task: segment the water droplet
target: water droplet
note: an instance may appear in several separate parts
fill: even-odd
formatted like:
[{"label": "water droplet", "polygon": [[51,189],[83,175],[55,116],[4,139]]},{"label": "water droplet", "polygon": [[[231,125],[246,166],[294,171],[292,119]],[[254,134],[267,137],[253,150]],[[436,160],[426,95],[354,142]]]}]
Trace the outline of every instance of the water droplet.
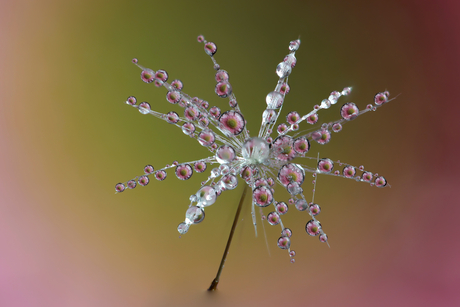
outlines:
[{"label": "water droplet", "polygon": [[273,225],[278,225],[280,222],[280,218],[278,213],[276,212],[270,212],[267,216],[267,220],[269,224],[275,226]]},{"label": "water droplet", "polygon": [[143,102],[139,104],[138,109],[141,114],[147,114],[149,113],[151,109],[150,104],[146,102]]},{"label": "water droplet", "polygon": [[265,186],[261,186],[256,188],[253,190],[253,201],[257,206],[262,207],[266,207],[270,205],[273,201],[273,196],[270,188]]},{"label": "water droplet", "polygon": [[199,35],[197,38],[197,41],[201,43],[201,41],[202,43],[205,39],[203,35]]},{"label": "water droplet", "polygon": [[331,92],[329,98],[328,96],[328,100],[332,103],[330,104],[336,104],[338,100],[338,98],[342,95],[338,92],[336,91],[332,91],[334,92]]},{"label": "water droplet", "polygon": [[184,117],[189,120],[191,121],[195,121],[200,116],[200,112],[199,111],[195,106],[192,105],[185,108],[184,113]]},{"label": "water droplet", "polygon": [[317,166],[317,170],[322,173],[330,173],[333,169],[334,165],[333,161],[327,158],[322,158],[324,159],[320,159]]},{"label": "water droplet", "polygon": [[300,137],[296,139],[295,140],[293,143],[293,147],[295,151],[296,152],[302,155],[308,152],[310,148],[310,142],[304,137]]},{"label": "water droplet", "polygon": [[292,137],[291,137],[287,135],[281,135],[274,140],[272,144],[272,151],[279,154],[276,157],[277,160],[284,161],[289,161],[295,158],[296,154],[296,153],[293,148],[293,142]]},{"label": "water droplet", "polygon": [[162,181],[167,177],[167,173],[163,170],[159,170],[161,171],[157,171],[155,174],[155,178],[160,181]]},{"label": "water droplet", "polygon": [[366,182],[371,182],[373,177],[373,174],[370,172],[364,171],[366,172],[363,172],[361,179]]},{"label": "water droplet", "polygon": [[185,122],[182,127],[182,130],[184,134],[189,135],[193,135],[193,134],[195,130],[195,126],[194,124],[189,122]]},{"label": "water droplet", "polygon": [[230,110],[225,112],[220,116],[219,121],[221,125],[220,124],[220,128],[229,136],[232,136],[240,134],[244,129],[245,125],[245,121],[242,115],[238,112],[233,110]]},{"label": "water droplet", "polygon": [[289,253],[290,258],[291,257],[294,257],[296,254],[297,253],[293,250],[292,249]]},{"label": "water droplet", "polygon": [[166,119],[168,123],[172,124],[176,124],[179,120],[179,115],[175,112],[172,111],[170,112],[166,115]]},{"label": "water droplet", "polygon": [[127,185],[129,189],[133,189],[135,188],[137,184],[135,180],[131,180],[127,182]]},{"label": "water droplet", "polygon": [[269,144],[263,139],[255,137],[250,139],[246,140],[241,149],[241,153],[243,158],[250,164],[262,163],[261,164],[265,163],[269,156],[270,152]]},{"label": "water droplet", "polygon": [[319,238],[320,242],[325,243],[328,241],[328,236],[324,233],[320,235]]},{"label": "water droplet", "polygon": [[267,94],[266,98],[267,108],[270,109],[277,109],[281,107],[283,103],[284,99],[283,95],[280,93],[276,91],[273,91],[268,94]]},{"label": "water droplet", "polygon": [[289,50],[292,51],[297,51],[299,47],[301,42],[300,39],[296,39],[298,40],[294,40],[290,42],[289,46]]},{"label": "water droplet", "polygon": [[314,216],[318,215],[321,211],[321,209],[319,205],[314,203],[310,204],[309,208],[310,214]]},{"label": "water droplet", "polygon": [[283,237],[283,236],[279,238],[277,244],[279,248],[284,249],[289,249],[291,242],[289,237]]},{"label": "water droplet", "polygon": [[193,174],[193,170],[191,166],[188,164],[181,164],[176,167],[175,173],[178,179],[179,178],[181,180],[185,180],[189,179],[192,175]]},{"label": "water droplet", "polygon": [[220,108],[219,108],[215,106],[214,106],[210,109],[209,113],[216,119],[220,117],[221,112]]},{"label": "water droplet", "polygon": [[283,124],[279,124],[277,128],[277,130],[278,134],[282,134],[285,133],[288,128],[286,124],[282,123]]},{"label": "water droplet", "polygon": [[229,102],[229,106],[233,108],[235,108],[238,104],[236,99],[230,99]]},{"label": "water droplet", "polygon": [[292,125],[293,124],[300,120],[300,116],[298,112],[294,111],[293,111],[289,113],[288,114],[286,117],[287,122]]},{"label": "water droplet", "polygon": [[161,82],[162,84],[168,80],[168,75],[166,71],[162,70],[158,70],[155,74],[155,79]]},{"label": "water droplet", "polygon": [[[377,176],[379,177],[376,177],[375,181],[375,185],[376,187],[380,187],[381,188],[386,186],[387,184],[387,183],[386,179],[382,176]],[[376,174],[375,174],[376,176],[378,175]]]},{"label": "water droplet", "polygon": [[230,190],[232,190],[236,188],[238,184],[238,180],[237,177],[231,174],[226,174],[228,175],[223,176],[221,180],[221,183],[224,188]]},{"label": "water droplet", "polygon": [[280,215],[283,215],[287,213],[288,209],[288,207],[286,203],[284,202],[278,202],[275,207],[277,211]]},{"label": "water droplet", "polygon": [[315,132],[311,135],[314,140],[319,144],[323,145],[328,143],[330,141],[331,137],[331,135],[329,131],[325,129],[322,129]]},{"label": "water droplet", "polygon": [[295,204],[296,209],[300,211],[304,211],[307,210],[309,205],[308,204],[306,200],[302,199],[298,199]]},{"label": "water droplet", "polygon": [[356,168],[352,166],[346,166],[345,168],[344,166],[343,173],[342,171],[344,177],[349,178],[353,178],[356,174]]},{"label": "water droplet", "polygon": [[224,98],[228,97],[232,92],[232,88],[230,84],[231,83],[225,82],[227,81],[218,82],[215,88],[215,92],[219,97]]},{"label": "water droplet", "polygon": [[215,133],[210,130],[204,130],[200,132],[197,139],[202,146],[210,146],[214,144],[215,140]]},{"label": "water droplet", "polygon": [[292,235],[292,230],[288,228],[284,228],[281,233],[281,235],[284,237],[288,237],[289,239]]},{"label": "water droplet", "polygon": [[146,83],[150,83],[154,81],[155,79],[155,72],[153,70],[149,69],[145,70],[144,69],[141,73],[141,79]]},{"label": "water droplet", "polygon": [[272,109],[265,109],[262,116],[262,124],[265,125],[270,124],[275,122],[277,118],[277,114],[276,110]]},{"label": "water droplet", "polygon": [[183,84],[181,80],[176,79],[171,82],[171,85],[175,90],[180,91],[183,89]]},{"label": "water droplet", "polygon": [[292,53],[290,54],[288,54],[283,60],[285,63],[291,66],[291,68],[294,68],[296,64],[296,58],[294,54]]},{"label": "water droplet", "polygon": [[217,49],[217,47],[215,43],[211,42],[206,42],[208,43],[205,43],[204,49],[207,55],[212,56],[216,53]]},{"label": "water droplet", "polygon": [[210,206],[211,205],[215,202],[216,198],[216,192],[214,188],[210,186],[204,186],[196,193],[197,199],[197,206],[202,207]]},{"label": "water droplet", "polygon": [[350,87],[346,87],[342,90],[341,94],[345,96],[350,94],[352,90],[352,88]]},{"label": "water droplet", "polygon": [[186,222],[183,222],[179,224],[177,229],[180,234],[184,234],[188,232],[190,225],[185,223]]},{"label": "water droplet", "polygon": [[194,164],[194,168],[196,172],[201,173],[205,171],[207,167],[206,163],[202,161],[199,161]]},{"label": "water droplet", "polygon": [[126,103],[126,104],[131,105],[135,105],[137,101],[135,97],[133,96],[131,96],[127,98]]},{"label": "water droplet", "polygon": [[348,120],[352,120],[356,118],[359,114],[359,110],[357,106],[354,103],[350,102],[349,103],[345,103],[342,107],[340,112],[343,119]]},{"label": "water droplet", "polygon": [[229,77],[228,73],[226,73],[228,72],[224,70],[220,70],[218,71],[217,71],[215,75],[215,79],[217,82],[228,81]]},{"label": "water droplet", "polygon": [[139,185],[144,186],[146,186],[149,182],[149,177],[145,176],[140,176],[138,180]]},{"label": "water droplet", "polygon": [[341,131],[342,129],[342,125],[339,123],[335,123],[334,125],[333,123],[332,130],[333,132],[337,132],[336,133]]},{"label": "water droplet", "polygon": [[387,102],[388,100],[387,94],[386,96],[385,93],[377,93],[374,98],[374,102],[375,104],[380,106],[381,105]]},{"label": "water droplet", "polygon": [[275,183],[274,179],[270,177],[268,178],[267,179],[267,184],[271,187],[273,187]]},{"label": "water droplet", "polygon": [[125,185],[123,183],[119,183],[115,185],[115,189],[117,193],[119,192],[123,192],[125,189]]},{"label": "water droplet", "polygon": [[138,59],[137,58],[133,58],[132,61],[132,63],[137,64],[138,63]]},{"label": "water droplet", "polygon": [[297,182],[292,182],[288,184],[287,187],[288,192],[292,195],[297,195],[302,193],[303,191],[303,190],[299,185]]},{"label": "water droplet", "polygon": [[331,102],[327,99],[323,99],[320,106],[323,109],[327,109],[331,106]]},{"label": "water droplet", "polygon": [[282,62],[278,64],[276,68],[276,73],[280,78],[284,78],[290,75],[290,74],[292,70],[291,66],[287,63],[286,62]]},{"label": "water droplet", "polygon": [[197,206],[191,206],[186,212],[186,223],[189,224],[197,224],[203,221],[205,217],[205,213],[203,209]]},{"label": "water droplet", "polygon": [[319,118],[317,114],[315,114],[317,113],[313,114],[307,117],[306,121],[308,122],[306,123],[312,124],[312,125],[317,123],[317,122]]},{"label": "water droplet", "polygon": [[283,84],[280,89],[279,92],[284,95],[288,94],[290,91],[290,87],[287,83],[283,83]]},{"label": "water droplet", "polygon": [[154,167],[151,165],[146,165],[144,168],[144,173],[147,175],[149,175],[153,173],[154,171]]},{"label": "water droplet", "polygon": [[281,167],[278,174],[278,178],[282,184],[286,187],[287,187],[289,183],[293,182],[297,182],[300,186],[303,182],[305,177],[305,173],[303,169],[295,164],[291,163],[287,164],[286,164]]},{"label": "water droplet", "polygon": [[295,259],[293,258],[291,258],[290,261],[291,263],[295,263]]},{"label": "water droplet", "polygon": [[232,146],[227,145],[223,145],[217,149],[216,154],[216,159],[218,163],[223,164],[232,162],[236,157],[236,155],[235,151]]},{"label": "water droplet", "polygon": [[311,236],[316,236],[320,234],[321,230],[321,223],[320,225],[319,221],[311,220],[308,222],[307,223],[305,228],[307,233]]},{"label": "water droplet", "polygon": [[166,98],[169,103],[174,104],[178,103],[181,99],[181,95],[179,91],[171,91],[167,93]]}]

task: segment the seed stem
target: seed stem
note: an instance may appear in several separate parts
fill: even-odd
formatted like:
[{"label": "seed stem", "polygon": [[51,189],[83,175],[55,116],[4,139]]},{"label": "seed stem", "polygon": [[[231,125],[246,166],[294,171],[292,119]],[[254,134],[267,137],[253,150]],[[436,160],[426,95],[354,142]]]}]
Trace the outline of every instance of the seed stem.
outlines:
[{"label": "seed stem", "polygon": [[220,276],[226,260],[230,246],[233,236],[238,220],[244,199],[246,195],[248,186],[246,184],[240,200],[235,216],[231,230],[229,236],[225,250],[216,276],[208,289],[208,291],[215,291],[219,282]]}]

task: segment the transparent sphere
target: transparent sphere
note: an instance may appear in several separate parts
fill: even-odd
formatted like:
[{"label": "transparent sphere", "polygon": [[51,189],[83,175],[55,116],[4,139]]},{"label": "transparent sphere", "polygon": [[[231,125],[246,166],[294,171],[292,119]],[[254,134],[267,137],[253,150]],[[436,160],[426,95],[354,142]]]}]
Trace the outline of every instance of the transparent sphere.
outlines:
[{"label": "transparent sphere", "polygon": [[283,103],[284,99],[283,95],[280,93],[276,91],[273,91],[268,94],[267,94],[266,98],[267,108],[272,109],[277,109],[281,107]]},{"label": "transparent sphere", "polygon": [[190,225],[184,222],[183,222],[179,224],[177,229],[180,234],[184,234],[188,232]]},{"label": "transparent sphere", "polygon": [[205,216],[204,210],[202,208],[195,206],[191,206],[186,212],[186,223],[189,224],[197,224],[203,221]]},{"label": "transparent sphere", "polygon": [[242,155],[245,160],[250,164],[264,164],[269,156],[270,150],[269,145],[263,138],[254,137],[246,140],[242,147]]},{"label": "transparent sphere", "polygon": [[216,192],[214,188],[210,186],[204,186],[196,193],[197,201],[197,206],[202,207],[204,207],[212,205],[216,200]]},{"label": "transparent sphere", "polygon": [[282,63],[279,63],[276,69],[276,71],[277,75],[281,78],[285,78],[285,77],[289,76],[292,70],[291,65],[285,62],[280,62]]}]

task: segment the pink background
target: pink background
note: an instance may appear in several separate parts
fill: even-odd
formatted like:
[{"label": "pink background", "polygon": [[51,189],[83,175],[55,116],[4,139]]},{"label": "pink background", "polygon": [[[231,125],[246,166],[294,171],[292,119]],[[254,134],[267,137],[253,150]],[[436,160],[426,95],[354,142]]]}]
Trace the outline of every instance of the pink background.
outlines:
[{"label": "pink background", "polygon": [[[233,1],[203,1],[196,5],[185,1],[20,1],[0,3],[0,156],[0,306],[391,306],[460,306],[459,181],[459,150],[460,6],[457,1]],[[284,112],[296,110],[303,115],[332,91],[351,85],[354,93],[346,99],[362,107],[371,102],[375,93],[387,89],[397,100],[350,123],[325,146],[315,145],[311,153],[364,166],[385,176],[393,187],[382,190],[341,178],[319,177],[316,199],[323,209],[319,218],[330,239],[331,249],[305,234],[306,214],[292,209],[283,221],[293,230],[292,247],[297,253],[295,265],[290,263],[287,254],[275,247],[280,228],[265,226],[271,255],[267,251],[263,234],[255,239],[247,202],[216,294],[204,292],[215,275],[242,188],[224,193],[206,213],[205,221],[178,240],[177,224],[183,221],[189,198],[206,176],[196,174],[187,182],[180,182],[171,171],[164,182],[152,181],[148,186],[114,196],[114,184],[141,174],[144,165],[153,164],[157,169],[174,160],[187,161],[205,157],[208,151],[170,125],[140,114],[122,103],[130,94],[149,102],[156,111],[165,112],[175,109],[165,101],[166,91],[143,83],[139,78],[140,71],[129,62],[135,56],[150,69],[167,69],[171,79],[181,78],[185,90],[227,110],[227,104],[215,96],[212,65],[195,38],[200,33],[218,45],[217,61],[229,72],[233,88],[251,131],[258,129],[266,95],[276,84],[275,66],[286,54],[289,41],[301,36],[302,44],[296,55],[298,62],[290,78],[291,92],[286,98]],[[338,105],[324,113],[324,121],[339,118]]]}]

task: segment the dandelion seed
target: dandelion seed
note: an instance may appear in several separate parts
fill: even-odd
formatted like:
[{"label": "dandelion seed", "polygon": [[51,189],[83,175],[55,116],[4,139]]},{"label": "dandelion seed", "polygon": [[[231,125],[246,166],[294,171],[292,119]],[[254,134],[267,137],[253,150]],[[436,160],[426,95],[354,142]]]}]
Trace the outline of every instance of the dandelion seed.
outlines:
[{"label": "dandelion seed", "polygon": [[[319,236],[320,242],[328,243],[328,238],[316,217],[321,211],[320,205],[313,203],[317,180],[317,174],[335,176],[367,183],[377,187],[389,186],[384,177],[365,170],[363,166],[356,167],[349,164],[327,158],[322,159],[305,156],[311,149],[329,143],[331,139],[331,131],[338,133],[342,130],[344,124],[367,112],[375,110],[390,101],[388,91],[375,94],[373,104],[369,104],[361,112],[354,102],[345,102],[337,112],[342,118],[330,123],[325,123],[307,133],[296,132],[303,121],[314,126],[319,120],[319,113],[334,106],[342,96],[351,94],[351,87],[346,87],[341,91],[333,91],[307,114],[301,116],[297,111],[290,111],[286,117],[286,123],[281,123],[275,127],[285,101],[286,96],[290,91],[288,79],[297,63],[295,53],[300,47],[300,39],[289,42],[289,54],[277,65],[275,71],[279,78],[274,90],[266,95],[266,108],[263,112],[261,124],[258,134],[251,136],[246,127],[245,119],[232,87],[228,72],[221,69],[214,57],[217,51],[217,46],[200,35],[197,40],[204,45],[204,52],[210,56],[215,70],[215,92],[218,97],[227,99],[231,109],[223,112],[216,106],[209,108],[209,103],[197,97],[192,97],[182,91],[184,84],[177,79],[168,84],[168,73],[163,70],[154,71],[140,65],[136,58],[131,61],[140,68],[142,81],[165,87],[167,91],[166,100],[172,105],[183,108],[183,113],[174,111],[164,114],[152,110],[148,102],[137,103],[137,99],[133,96],[127,97],[126,104],[135,108],[142,114],[149,114],[181,128],[183,133],[196,140],[211,152],[209,156],[198,160],[168,165],[155,171],[152,165],[145,166],[143,174],[124,183],[115,184],[116,193],[135,188],[137,184],[144,186],[148,184],[150,175],[161,181],[167,177],[167,170],[174,167],[176,177],[181,180],[188,180],[194,173],[204,173],[210,164],[218,164],[203,181],[196,194],[190,196],[190,204],[185,214],[185,220],[176,227],[180,234],[186,234],[191,226],[200,223],[205,219],[204,209],[214,204],[219,196],[227,190],[235,189],[241,180],[245,187],[218,273],[209,290],[215,290],[223,267],[247,188],[252,189],[252,220],[257,234],[256,206],[263,208],[273,206],[274,210],[261,219],[274,226],[281,225],[281,237],[277,239],[277,244],[280,249],[287,250],[293,264],[296,253],[290,249],[292,231],[284,226],[281,216],[288,212],[288,206],[285,202],[276,200],[274,195],[275,183],[286,189],[291,196],[287,203],[295,205],[297,211],[305,211],[309,220],[304,227],[309,236]],[[313,176],[312,200],[309,204],[304,195],[302,186],[307,172]],[[304,158],[305,164],[293,163],[294,158]],[[333,168],[337,166],[346,165],[341,171]],[[272,131],[276,131],[276,136],[272,136]],[[315,140],[314,147],[310,142]]]}]

